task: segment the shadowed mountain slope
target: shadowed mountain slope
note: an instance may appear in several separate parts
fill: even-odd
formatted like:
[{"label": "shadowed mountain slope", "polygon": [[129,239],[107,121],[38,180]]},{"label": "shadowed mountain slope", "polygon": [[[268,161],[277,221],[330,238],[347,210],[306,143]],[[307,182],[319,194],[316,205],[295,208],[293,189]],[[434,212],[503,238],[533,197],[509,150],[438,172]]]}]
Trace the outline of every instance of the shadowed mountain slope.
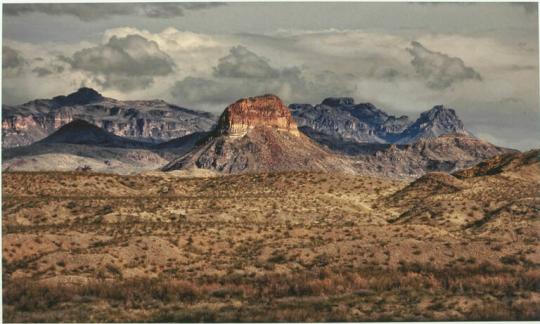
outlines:
[{"label": "shadowed mountain slope", "polygon": [[55,132],[37,143],[46,144],[72,144],[97,145],[107,147],[120,147],[124,148],[149,146],[149,144],[129,139],[114,135],[95,125],[83,120],[75,120],[61,127]]}]

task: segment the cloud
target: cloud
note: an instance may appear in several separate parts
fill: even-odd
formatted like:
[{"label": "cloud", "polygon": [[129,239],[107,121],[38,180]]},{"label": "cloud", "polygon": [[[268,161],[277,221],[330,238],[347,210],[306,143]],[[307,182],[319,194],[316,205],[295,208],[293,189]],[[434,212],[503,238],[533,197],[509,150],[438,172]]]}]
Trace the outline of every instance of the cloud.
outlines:
[{"label": "cloud", "polygon": [[231,102],[239,98],[269,93],[276,94],[289,103],[317,99],[321,96],[344,95],[354,92],[354,85],[349,76],[339,76],[327,70],[316,74],[296,66],[280,68],[272,66],[269,59],[258,55],[244,46],[239,45],[230,48],[229,54],[218,59],[217,64],[213,69],[213,73],[208,77],[195,77],[189,76],[175,83],[171,90],[172,95],[180,101],[192,105],[205,106],[206,108],[220,110]]},{"label": "cloud", "polygon": [[33,69],[32,68],[32,72],[36,73],[39,77],[44,77],[52,74],[53,72],[50,70],[46,68],[41,67],[37,67]]},{"label": "cloud", "polygon": [[145,30],[129,27],[120,27],[106,30],[103,35],[102,42],[105,43],[115,36],[119,38],[125,37],[131,35],[138,35],[148,40],[156,42],[160,49],[168,53],[180,54],[182,52],[187,52],[191,53],[196,50],[201,50],[213,48],[220,45],[218,41],[217,41],[210,35],[185,31],[181,31],[173,27],[166,28],[159,33],[155,33]]},{"label": "cloud", "polygon": [[169,55],[161,51],[157,43],[150,41],[139,35],[130,35],[120,38],[114,36],[109,39],[107,43],[75,52],[72,57],[64,58],[71,66],[75,70],[84,71],[88,73],[104,88],[114,88],[126,91],[130,91],[138,89],[144,89],[153,83],[153,78],[159,76],[165,76],[172,73],[175,67],[175,64]]},{"label": "cloud", "polygon": [[390,82],[394,81],[399,77],[404,76],[406,75],[402,72],[401,72],[395,68],[374,66],[375,67],[372,67],[368,74],[368,76],[372,78]]},{"label": "cloud", "polygon": [[23,56],[19,51],[12,48],[4,45],[2,48],[2,68],[5,70],[18,70],[22,68],[27,62]]},{"label": "cloud", "polygon": [[32,69],[32,72],[36,74],[39,77],[45,77],[55,73],[61,73],[64,71],[64,67],[59,65],[56,65],[49,68],[39,66]]},{"label": "cloud", "polygon": [[230,49],[230,54],[219,59],[219,63],[214,71],[214,75],[218,77],[245,78],[274,78],[279,75],[279,71],[271,67],[268,62],[268,59],[261,57],[250,51],[245,46],[236,46]]},{"label": "cloud", "polygon": [[217,6],[224,5],[224,3],[93,3],[38,3],[36,4],[4,4],[3,11],[5,15],[16,16],[33,13],[40,13],[57,16],[62,15],[73,16],[83,21],[92,21],[104,19],[114,16],[139,16],[153,18],[173,18],[183,16],[186,10],[196,10],[205,9]]},{"label": "cloud", "polygon": [[479,73],[472,68],[465,65],[462,59],[458,57],[451,57],[443,53],[431,51],[418,42],[414,41],[411,44],[412,48],[407,48],[407,51],[414,57],[410,64],[415,68],[416,72],[426,80],[426,84],[430,89],[441,90],[451,87],[454,83],[469,80],[476,80],[481,81],[482,79]]},{"label": "cloud", "polygon": [[509,4],[513,6],[519,7],[527,14],[533,15],[537,15],[538,13],[538,2],[510,2]]}]

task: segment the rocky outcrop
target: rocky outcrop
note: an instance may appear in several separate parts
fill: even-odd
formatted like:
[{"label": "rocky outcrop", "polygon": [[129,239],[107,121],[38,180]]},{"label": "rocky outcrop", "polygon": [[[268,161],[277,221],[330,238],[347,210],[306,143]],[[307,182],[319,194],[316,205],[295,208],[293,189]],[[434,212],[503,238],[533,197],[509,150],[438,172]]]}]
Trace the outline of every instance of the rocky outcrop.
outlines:
[{"label": "rocky outcrop", "polygon": [[265,95],[257,97],[253,97],[241,99],[227,107],[221,116],[218,123],[218,131],[222,134],[233,136],[244,136],[248,131],[257,127],[269,127],[276,130],[289,132],[295,135],[299,134],[296,123],[292,117],[288,109],[278,97],[274,95]]},{"label": "rocky outcrop", "polygon": [[407,116],[395,116],[387,114],[370,103],[364,103],[356,104],[353,98],[344,97],[342,98],[326,98],[319,104],[314,106],[309,104],[293,104],[289,106],[294,118],[303,132],[307,134],[319,134],[319,138],[324,138],[326,142],[332,140],[331,146],[345,153],[346,150],[339,149],[340,146],[348,146],[348,143],[410,144],[424,138],[431,138],[450,133],[466,133],[463,124],[453,109],[442,106],[436,106],[428,112],[424,112],[416,121],[411,122]]},{"label": "rocky outcrop", "polygon": [[307,104],[293,104],[289,106],[293,115],[299,126],[304,127],[309,127],[314,131],[334,137],[337,141],[341,140],[352,141],[359,143],[385,143],[389,142],[388,138],[392,137],[396,133],[403,131],[410,123],[406,116],[399,117],[391,116],[380,110],[370,103],[366,103],[356,104],[353,98],[347,97],[342,98],[326,98],[319,104],[314,106]]},{"label": "rocky outcrop", "polygon": [[88,104],[102,101],[107,99],[93,89],[84,87],[77,91],[64,97],[63,95],[54,97],[52,100],[57,106],[67,106],[84,105]]},{"label": "rocky outcrop", "polygon": [[422,113],[418,119],[400,134],[399,139],[395,142],[400,143],[412,143],[421,139],[432,138],[451,133],[457,133],[468,134],[462,122],[458,117],[454,109],[448,108],[442,105],[434,106],[431,110]]},{"label": "rocky outcrop", "polygon": [[299,126],[305,129],[309,128],[316,132],[328,135],[336,139],[336,143],[341,140],[348,141],[353,141],[359,143],[388,143],[395,134],[401,132],[410,124],[406,116],[399,117],[391,116],[378,109],[373,105],[368,103],[356,104],[353,98],[346,97],[344,98],[325,98],[322,103],[314,106],[309,104],[293,104],[289,106],[292,114]]},{"label": "rocky outcrop", "polygon": [[295,123],[290,113],[279,98],[273,95],[266,95],[258,97],[242,99],[227,107],[220,118],[217,129],[195,148],[186,154],[176,159],[164,167],[164,171],[195,168],[208,169],[224,173],[267,172],[304,171],[331,172],[354,172],[349,159],[329,152],[299,132]]},{"label": "rocky outcrop", "polygon": [[62,126],[67,124],[76,119],[85,120],[116,135],[146,142],[159,143],[193,133],[210,130],[215,125],[215,117],[208,113],[195,111],[169,104],[162,100],[154,100],[122,101],[104,97],[94,90],[87,88],[81,88],[76,92],[66,96],[58,96],[51,99],[41,99],[32,101],[19,106],[3,106],[2,126],[3,142],[3,148],[27,145],[46,137]]}]

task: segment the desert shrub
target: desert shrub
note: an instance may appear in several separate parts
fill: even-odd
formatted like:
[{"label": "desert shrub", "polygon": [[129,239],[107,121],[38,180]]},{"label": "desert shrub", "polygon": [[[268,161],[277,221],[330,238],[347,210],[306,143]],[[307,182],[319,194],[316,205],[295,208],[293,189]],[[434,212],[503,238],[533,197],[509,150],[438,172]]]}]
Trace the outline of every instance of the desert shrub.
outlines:
[{"label": "desert shrub", "polygon": [[[170,321],[238,321],[247,318],[260,321],[281,320],[290,321],[294,319],[347,320],[328,298],[340,298],[344,296],[353,296],[378,307],[389,300],[386,296],[400,296],[412,302],[421,295],[446,296],[450,293],[465,296],[475,296],[489,294],[502,294],[510,296],[516,292],[536,292],[540,287],[540,270],[511,267],[486,263],[464,264],[457,268],[439,268],[430,263],[408,262],[402,261],[398,269],[385,269],[372,265],[354,269],[337,269],[330,267],[316,267],[288,274],[270,273],[256,274],[233,272],[223,275],[209,275],[191,280],[181,280],[174,274],[167,274],[157,278],[144,278],[124,279],[119,277],[113,282],[97,280],[81,286],[45,286],[27,279],[9,280],[4,283],[4,304],[16,307],[16,311],[41,311],[58,307],[61,303],[73,300],[102,300],[112,305],[123,305],[133,309],[142,308],[156,311],[149,320]],[[533,300],[495,306],[480,303],[475,311],[483,314],[463,313],[465,319],[533,319],[539,314]],[[197,307],[199,302],[218,301],[226,304],[230,299],[241,300],[244,305],[258,309],[260,313],[237,313],[241,310],[228,307],[217,309],[212,308],[210,316],[203,314],[204,307]],[[434,298],[428,307],[428,312],[438,312],[450,307],[448,302]],[[287,297],[287,303],[265,303]],[[263,307],[279,307],[269,317],[269,310]],[[395,320],[397,315],[387,314],[388,318]],[[425,318],[431,318],[429,313],[422,313]]]},{"label": "desert shrub", "polygon": [[3,302],[6,304],[15,306],[16,310],[29,312],[34,311],[46,310],[62,302],[69,301],[72,296],[69,292],[65,292],[57,287],[50,287],[38,284],[37,283],[27,279],[28,280],[21,280],[8,284],[3,290]]},{"label": "desert shrub", "polygon": [[519,264],[519,258],[515,256],[511,255],[507,255],[500,258],[501,263],[509,265],[514,265]]},{"label": "desert shrub", "polygon": [[272,263],[276,263],[281,264],[287,262],[287,259],[285,255],[280,253],[276,253],[278,254],[272,255],[269,259],[268,257],[268,262]]}]

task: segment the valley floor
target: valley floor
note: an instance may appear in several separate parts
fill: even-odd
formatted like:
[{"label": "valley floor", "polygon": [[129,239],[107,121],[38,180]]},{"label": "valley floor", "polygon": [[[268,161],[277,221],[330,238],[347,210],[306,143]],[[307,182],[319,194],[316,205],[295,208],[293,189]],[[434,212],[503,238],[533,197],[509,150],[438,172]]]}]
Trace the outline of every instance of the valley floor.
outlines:
[{"label": "valley floor", "polygon": [[5,172],[3,176],[3,318],[5,322],[94,321],[177,321],[292,321],[455,320],[520,320],[540,318],[540,272],[538,183],[505,176],[493,176],[459,180],[447,175],[429,176],[414,183],[361,176],[348,176],[308,173],[288,173],[189,178],[163,173],[128,176],[79,172]]}]

